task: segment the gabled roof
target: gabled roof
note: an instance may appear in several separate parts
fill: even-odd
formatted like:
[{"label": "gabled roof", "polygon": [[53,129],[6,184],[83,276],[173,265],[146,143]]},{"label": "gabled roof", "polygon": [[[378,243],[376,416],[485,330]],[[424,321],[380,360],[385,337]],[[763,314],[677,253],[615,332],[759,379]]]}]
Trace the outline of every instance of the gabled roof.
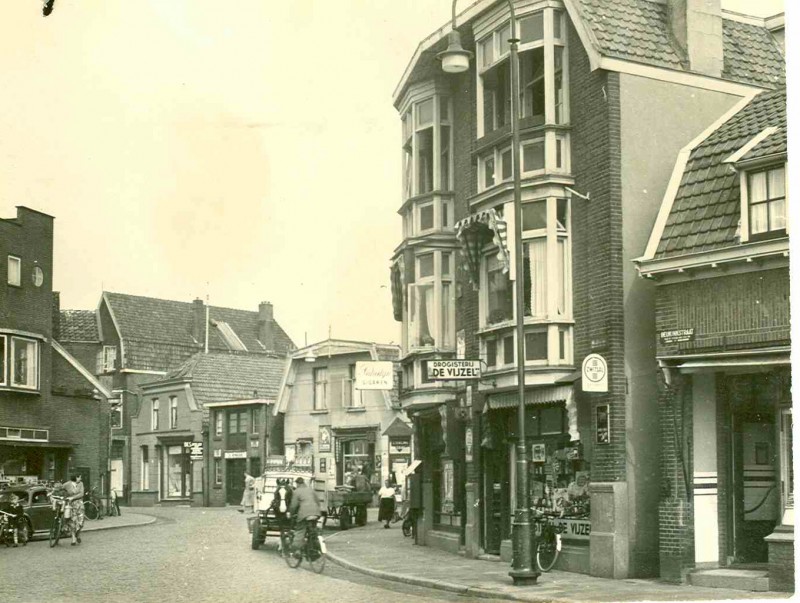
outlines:
[{"label": "gabled roof", "polygon": [[[666,3],[652,0],[565,0],[565,5],[595,68],[618,70],[618,66],[602,60],[619,60],[654,67],[689,73],[688,59],[671,33]],[[722,11],[724,65],[722,79],[754,87],[775,88],[785,85],[785,59],[779,45],[771,35],[767,20]],[[435,56],[446,48],[446,37],[450,30],[449,22],[420,42],[392,96],[398,105],[407,86],[421,79],[428,79],[441,71]],[[494,8],[504,5],[500,0],[476,0],[457,16],[456,22],[465,44],[469,46],[471,39],[470,22]]]},{"label": "gabled roof", "polygon": [[[193,336],[194,307],[193,303],[108,292],[103,292],[103,298],[111,312],[123,343],[124,367],[145,370],[167,370],[177,366],[202,348],[204,341],[198,341]],[[258,338],[259,312],[209,306],[209,351],[228,351],[232,349],[229,328],[250,353],[268,352]],[[272,324],[275,350],[269,350],[283,355],[295,347],[291,340],[274,318]]]},{"label": "gabled roof", "polygon": [[[190,382],[194,398],[201,406],[210,403],[261,399],[273,402],[277,397],[279,388],[288,360],[287,358],[264,354],[211,352],[207,354],[201,352],[194,355],[178,368],[167,375],[163,381],[184,380]],[[159,385],[150,382],[149,386]]]},{"label": "gabled roof", "polygon": [[97,320],[95,311],[89,310],[60,310],[59,335],[58,339],[63,342],[99,342],[100,338],[97,324]]},{"label": "gabled roof", "polygon": [[[674,196],[665,196],[662,212],[666,219],[656,223],[647,254],[640,260],[662,259],[731,247],[739,244],[738,230],[741,215],[740,176],[730,159],[744,148],[745,152],[738,162],[773,156],[780,162],[787,152],[786,89],[759,93],[692,148],[684,165],[679,161],[673,178],[681,178]],[[745,147],[759,136],[766,136],[751,149]]]},{"label": "gabled roof", "polygon": [[291,354],[295,358],[304,358],[312,355],[317,356],[329,356],[346,354],[369,353],[372,360],[383,361],[398,361],[400,357],[400,349],[398,345],[337,339],[330,339],[317,342],[296,350]]}]

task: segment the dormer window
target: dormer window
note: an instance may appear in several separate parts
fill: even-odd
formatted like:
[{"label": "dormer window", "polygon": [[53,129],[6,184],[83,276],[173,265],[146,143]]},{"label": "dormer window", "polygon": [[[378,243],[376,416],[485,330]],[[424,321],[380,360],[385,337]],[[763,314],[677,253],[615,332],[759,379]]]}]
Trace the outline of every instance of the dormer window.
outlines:
[{"label": "dormer window", "polygon": [[785,166],[776,168],[747,172],[746,177],[747,188],[746,193],[746,206],[748,229],[749,241],[782,236],[786,235],[787,220],[786,193],[786,173]]}]

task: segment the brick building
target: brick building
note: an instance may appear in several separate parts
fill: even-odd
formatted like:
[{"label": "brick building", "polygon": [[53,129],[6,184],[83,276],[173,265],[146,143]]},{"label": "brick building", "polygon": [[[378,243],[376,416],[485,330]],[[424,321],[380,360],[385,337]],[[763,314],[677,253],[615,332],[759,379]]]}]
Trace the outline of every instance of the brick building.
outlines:
[{"label": "brick building", "polygon": [[715,579],[716,572],[696,571],[705,568],[749,566],[737,579],[750,578],[753,588],[766,586],[767,570],[771,590],[794,590],[792,432],[788,234],[786,95],[784,89],[747,98],[684,149],[677,164],[645,254],[637,262],[641,274],[656,283],[656,351],[662,374],[659,390],[661,437],[660,565],[662,577],[680,581],[689,570],[693,584]]},{"label": "brick building", "polygon": [[53,217],[25,207],[18,207],[16,218],[0,219],[0,257],[2,261],[2,279],[0,286],[0,482],[65,480],[71,472],[81,473],[88,488],[96,486],[104,492],[108,473],[109,403],[110,393],[77,358],[58,342],[60,323],[59,296],[53,289]]},{"label": "brick building", "polygon": [[[449,24],[421,42],[393,95],[402,123],[403,186],[401,208],[403,238],[392,259],[393,311],[403,330],[401,404],[413,419],[422,463],[424,509],[417,541],[476,556],[483,551],[510,559],[511,522],[515,503],[516,388],[514,262],[524,261],[526,436],[531,446],[531,499],[539,506],[557,506],[571,484],[575,494],[589,478],[589,505],[576,498],[558,568],[611,577],[653,576],[659,573],[659,430],[652,283],[639,279],[631,260],[642,254],[669,182],[676,154],[690,141],[752,91],[783,86],[782,18],[757,19],[720,11],[719,2],[627,0],[516,1],[520,66],[520,163],[524,258],[514,258],[512,162],[510,119],[509,15],[507,2],[487,0],[471,3],[455,20],[463,45],[476,54],[467,72],[445,75],[435,56],[446,48]],[[485,369],[479,383],[433,381],[426,372],[427,360],[455,356],[481,360]],[[583,392],[580,365],[589,353],[601,354],[607,362],[608,393]]]},{"label": "brick building", "polygon": [[242,496],[245,470],[255,476],[260,475],[266,456],[282,452],[281,417],[273,417],[272,411],[288,361],[286,357],[275,354],[239,352],[199,352],[162,379],[140,385],[141,402],[131,421],[131,447],[133,451],[131,503],[136,506],[151,506],[155,504],[191,504],[195,506],[220,506],[239,503]]},{"label": "brick building", "polygon": [[258,312],[205,305],[201,299],[187,302],[108,292],[103,292],[96,311],[96,317],[102,349],[97,364],[98,376],[121,402],[121,427],[113,430],[112,464],[121,467],[122,487],[127,500],[132,489],[139,488],[131,476],[132,463],[138,463],[131,446],[131,419],[139,413],[140,386],[164,378],[169,371],[177,369],[192,356],[206,347],[211,352],[240,352],[283,355],[295,346],[274,318],[272,304],[267,302],[259,304]]}]

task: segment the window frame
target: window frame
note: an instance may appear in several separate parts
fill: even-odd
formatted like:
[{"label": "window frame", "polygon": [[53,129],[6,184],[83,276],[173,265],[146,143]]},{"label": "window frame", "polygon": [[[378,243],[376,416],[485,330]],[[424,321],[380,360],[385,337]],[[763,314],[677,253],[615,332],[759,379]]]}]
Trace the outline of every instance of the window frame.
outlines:
[{"label": "window frame", "polygon": [[[743,169],[739,170],[740,182],[740,241],[744,243],[781,238],[789,235],[790,228],[788,194],[788,164],[785,162],[781,164],[772,163],[759,165],[750,169]],[[774,200],[769,198],[769,173],[780,169],[784,170],[784,229],[770,230],[761,233],[751,234],[750,213],[753,205],[750,201],[750,177],[756,174],[763,173],[767,175],[767,199],[757,204],[769,204]],[[774,201],[780,199],[776,197]]]},{"label": "window frame", "polygon": [[[21,257],[12,254],[8,254],[7,259],[7,285],[15,287],[22,287],[22,261]],[[17,282],[12,282],[11,278],[12,274],[11,267],[13,261],[15,261],[17,268],[16,267]]]},{"label": "window frame", "polygon": [[169,396],[170,412],[170,417],[169,421],[170,425],[170,429],[178,429],[178,401],[177,396]]},{"label": "window frame", "polygon": [[153,398],[151,401],[151,431],[159,431],[159,421],[160,403],[159,398]]},{"label": "window frame", "polygon": [[[348,364],[348,379],[343,380],[343,400],[345,401],[349,400],[349,403],[342,405],[346,408],[364,408],[363,391],[355,388],[356,364]],[[349,393],[349,399],[345,393],[345,387]]]},{"label": "window frame", "polygon": [[[38,340],[16,335],[10,335],[10,353],[7,358],[10,358],[9,371],[8,386],[15,389],[30,391],[38,391],[40,384],[41,347]],[[19,384],[15,381],[16,365],[16,359],[15,355],[16,347],[16,342],[22,342],[33,345],[33,359],[34,385]]]},{"label": "window frame", "polygon": [[[123,400],[120,396],[120,398],[113,400],[113,404],[110,410],[110,418],[109,418],[111,429],[123,429]],[[119,415],[119,420],[118,425],[115,426],[114,415]]]},{"label": "window frame", "polygon": [[214,411],[215,413],[215,437],[222,437],[224,430],[224,415],[223,411],[218,409]]},{"label": "window frame", "polygon": [[222,486],[223,482],[223,478],[222,459],[215,456],[214,461],[214,486]]},{"label": "window frame", "polygon": [[[401,114],[401,142],[402,154],[401,184],[404,200],[437,192],[453,192],[453,170],[454,166],[453,147],[454,135],[452,101],[450,95],[443,91],[434,89],[413,99]],[[422,157],[420,141],[422,134],[431,129],[431,147],[430,151],[431,173],[430,187],[423,190],[420,165]],[[432,114],[430,122],[420,122],[420,105],[432,101]],[[446,168],[447,181],[443,182],[442,160],[446,151],[448,164]],[[442,126],[448,127],[448,139],[446,144],[442,143]]]},{"label": "window frame", "polygon": [[9,347],[8,337],[4,334],[0,334],[0,341],[2,341],[2,350],[0,350],[0,387],[4,387],[8,386],[9,379],[8,378],[10,365],[8,355]]},{"label": "window frame", "polygon": [[149,451],[149,445],[142,445],[140,448],[140,490],[145,491],[150,490]]},{"label": "window frame", "polygon": [[[406,329],[408,349],[452,349],[455,345],[455,294],[454,290],[455,256],[456,250],[448,248],[420,248],[414,257],[415,281],[407,285],[408,291],[406,312],[408,317]],[[422,325],[421,314],[422,309],[420,292],[430,287],[434,288],[432,297],[434,325],[428,324],[428,334],[433,341],[433,344],[423,344],[420,330]],[[433,273],[424,277],[420,276],[420,265],[421,259],[432,255],[433,263]],[[444,274],[443,260],[446,255],[448,264],[447,274]],[[444,298],[445,284],[450,289],[449,300]]]},{"label": "window frame", "polygon": [[116,369],[117,347],[113,346],[104,345],[102,352],[102,372],[105,373],[112,372]]},{"label": "window frame", "polygon": [[[316,367],[312,369],[313,397],[313,411],[328,411],[328,367]],[[322,394],[319,396],[318,389],[321,385]],[[324,379],[319,379],[317,375],[324,375]]]}]

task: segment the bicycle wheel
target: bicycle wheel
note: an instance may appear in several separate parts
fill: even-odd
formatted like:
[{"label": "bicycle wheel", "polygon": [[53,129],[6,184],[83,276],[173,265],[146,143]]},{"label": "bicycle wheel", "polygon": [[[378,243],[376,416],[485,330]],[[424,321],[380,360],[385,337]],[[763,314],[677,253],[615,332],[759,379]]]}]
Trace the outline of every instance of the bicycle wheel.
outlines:
[{"label": "bicycle wheel", "polygon": [[326,561],[326,554],[322,552],[319,540],[319,536],[315,535],[309,541],[307,547],[307,557],[312,570],[316,573],[320,574],[324,569]]},{"label": "bicycle wheel", "polygon": [[57,545],[61,537],[63,517],[55,517],[52,523],[49,536],[49,545],[51,548]]},{"label": "bicycle wheel", "polygon": [[85,517],[92,520],[98,519],[99,515],[99,511],[97,506],[93,502],[89,501],[85,501],[83,504]]},{"label": "bicycle wheel", "polygon": [[288,566],[292,568],[296,568],[302,563],[302,553],[299,551],[293,552],[291,548],[293,540],[293,533],[289,532],[283,540],[282,547],[282,556]]},{"label": "bicycle wheel", "polygon": [[557,537],[555,532],[551,529],[545,528],[538,541],[536,552],[536,559],[537,565],[542,572],[548,572],[554,567],[560,552],[557,543]]},{"label": "bicycle wheel", "polygon": [[402,532],[405,537],[409,537],[412,536],[413,530],[412,522],[410,518],[406,518],[403,522],[402,527]]}]

